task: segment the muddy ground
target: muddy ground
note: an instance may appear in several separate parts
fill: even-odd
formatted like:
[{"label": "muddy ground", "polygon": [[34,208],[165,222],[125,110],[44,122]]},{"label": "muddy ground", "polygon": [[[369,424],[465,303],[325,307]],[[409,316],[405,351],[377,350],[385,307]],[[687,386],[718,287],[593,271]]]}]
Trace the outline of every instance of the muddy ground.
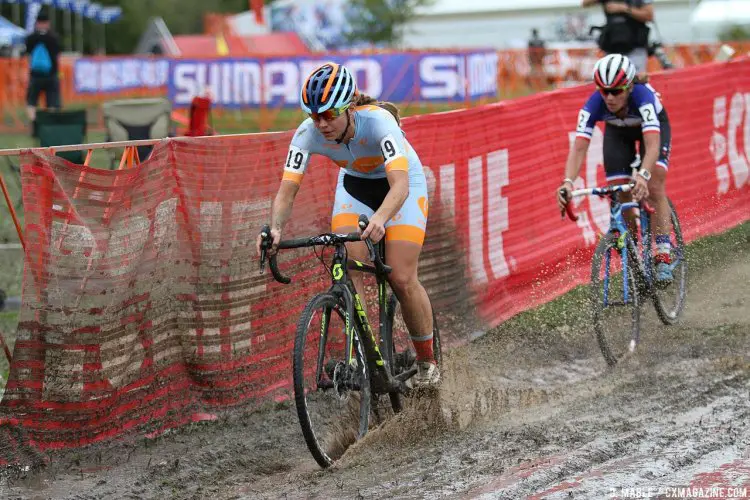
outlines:
[{"label": "muddy ground", "polygon": [[645,338],[637,353],[613,369],[608,369],[586,324],[575,314],[554,324],[534,320],[515,322],[447,355],[444,383],[437,398],[412,401],[405,412],[370,433],[329,470],[320,470],[305,447],[292,405],[278,405],[247,415],[233,415],[216,422],[192,426],[153,440],[122,443],[59,455],[43,470],[4,478],[0,486],[0,498],[517,498],[521,497],[584,498],[632,497],[638,493],[665,498],[683,487],[724,487],[712,491],[718,496],[750,489],[750,246],[746,240],[713,267],[692,273],[688,306],[678,327],[661,328],[651,305],[645,309]]}]

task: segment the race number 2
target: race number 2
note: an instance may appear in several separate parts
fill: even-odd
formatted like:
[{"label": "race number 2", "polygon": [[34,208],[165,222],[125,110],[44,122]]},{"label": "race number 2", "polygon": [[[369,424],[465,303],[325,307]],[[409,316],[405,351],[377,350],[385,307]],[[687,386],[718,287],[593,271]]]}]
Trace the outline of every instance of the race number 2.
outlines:
[{"label": "race number 2", "polygon": [[654,105],[650,103],[640,106],[639,110],[643,121],[643,126],[659,126],[659,120]]},{"label": "race number 2", "polygon": [[295,146],[291,145],[288,152],[284,170],[290,172],[299,174],[303,173],[306,167],[309,154],[310,153]]},{"label": "race number 2", "polygon": [[587,133],[587,127],[589,119],[591,115],[588,111],[582,109],[579,113],[578,118],[577,126],[576,128],[576,132],[583,133]]}]

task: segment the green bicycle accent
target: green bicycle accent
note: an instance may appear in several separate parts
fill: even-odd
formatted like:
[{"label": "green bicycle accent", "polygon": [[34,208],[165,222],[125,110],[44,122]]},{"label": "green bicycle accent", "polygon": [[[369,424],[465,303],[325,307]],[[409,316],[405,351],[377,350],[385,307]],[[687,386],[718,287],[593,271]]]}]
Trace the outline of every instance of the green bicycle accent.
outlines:
[{"label": "green bicycle accent", "polygon": [[383,366],[384,362],[378,344],[378,342],[372,330],[365,311],[362,305],[358,294],[354,294],[354,307],[360,319],[360,321],[365,330],[365,333],[369,335],[372,340],[374,349],[378,357],[375,361],[376,365]]},{"label": "green bicycle accent", "polygon": [[334,279],[338,281],[342,279],[344,272],[342,266],[342,265],[337,263],[333,266],[332,271],[332,275]]}]

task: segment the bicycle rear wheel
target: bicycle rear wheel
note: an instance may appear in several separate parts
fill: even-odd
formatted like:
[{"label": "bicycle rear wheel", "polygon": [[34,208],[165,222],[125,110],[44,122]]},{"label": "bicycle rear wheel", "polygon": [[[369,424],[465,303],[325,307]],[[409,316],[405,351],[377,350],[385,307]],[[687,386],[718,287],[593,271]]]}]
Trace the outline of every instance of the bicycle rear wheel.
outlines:
[{"label": "bicycle rear wheel", "polygon": [[[590,297],[593,315],[594,328],[599,346],[608,365],[613,366],[627,353],[634,350],[639,340],[640,320],[640,312],[639,299],[636,286],[635,265],[628,264],[627,283],[628,296],[626,301],[624,284],[621,269],[620,237],[615,234],[609,233],[600,240],[592,260]],[[632,249],[632,240],[628,237],[625,242]],[[632,251],[628,251],[628,259],[632,257]]]},{"label": "bicycle rear wheel", "polygon": [[677,213],[671,200],[669,200],[671,227],[670,231],[671,253],[671,264],[674,280],[667,286],[654,288],[653,301],[658,316],[665,325],[675,324],[685,305],[687,290],[687,270],[686,249]]},{"label": "bicycle rear wheel", "polygon": [[[325,293],[314,297],[307,305],[298,321],[294,346],[293,375],[295,403],[304,438],[311,453],[321,467],[328,467],[343,454],[350,444],[364,436],[368,432],[371,396],[369,374],[364,353],[356,334],[352,346],[346,346],[346,334],[345,305],[333,295]],[[351,365],[346,363],[346,351],[351,348],[353,352]]]}]

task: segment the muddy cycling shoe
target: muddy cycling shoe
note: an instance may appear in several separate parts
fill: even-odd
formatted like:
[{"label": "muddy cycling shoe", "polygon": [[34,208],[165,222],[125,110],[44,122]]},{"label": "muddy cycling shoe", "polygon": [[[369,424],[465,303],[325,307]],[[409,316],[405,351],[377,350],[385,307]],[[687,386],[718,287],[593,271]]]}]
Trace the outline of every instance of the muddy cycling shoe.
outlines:
[{"label": "muddy cycling shoe", "polygon": [[417,373],[406,382],[407,387],[412,389],[436,387],[440,381],[440,373],[438,368],[434,363],[428,362],[417,362]]},{"label": "muddy cycling shoe", "polygon": [[670,265],[666,263],[661,262],[656,265],[656,277],[657,285],[661,287],[666,286],[672,283],[674,279]]}]

